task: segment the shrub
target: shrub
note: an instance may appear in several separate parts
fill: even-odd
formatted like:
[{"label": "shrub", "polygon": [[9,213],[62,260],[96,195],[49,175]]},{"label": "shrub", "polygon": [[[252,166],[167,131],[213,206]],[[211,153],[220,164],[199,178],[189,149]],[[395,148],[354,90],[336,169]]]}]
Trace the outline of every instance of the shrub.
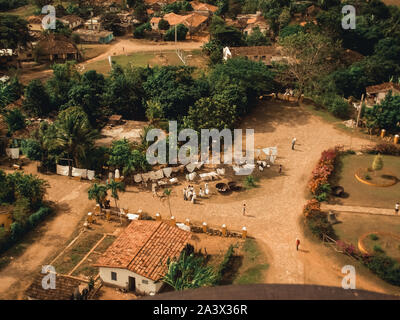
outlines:
[{"label": "shrub", "polygon": [[384,251],[381,247],[380,245],[374,245],[373,250],[375,251],[373,252],[380,253],[384,253]]},{"label": "shrub", "polygon": [[394,285],[400,286],[400,267],[399,263],[395,260],[387,256],[387,255],[383,253],[378,255],[370,256],[364,256],[363,263],[374,273],[384,280]]},{"label": "shrub", "polygon": [[376,146],[366,147],[361,150],[366,153],[373,154],[393,155],[398,156],[400,155],[400,146],[391,143],[384,142],[374,145]]},{"label": "shrub", "polygon": [[375,241],[379,239],[379,238],[376,234],[372,234],[368,237],[372,240]]},{"label": "shrub", "polygon": [[348,118],[350,110],[349,105],[343,98],[339,97],[335,97],[330,103],[328,106],[328,109],[333,115],[342,119],[344,119]]},{"label": "shrub", "polygon": [[320,202],[318,200],[314,199],[310,200],[309,200],[303,209],[303,213],[305,217],[311,216],[312,214],[321,212],[320,206]]},{"label": "shrub", "polygon": [[353,244],[349,243],[347,243],[344,241],[338,240],[337,242],[336,240],[336,245],[340,251],[344,252],[354,257],[356,257],[360,255],[360,253]]},{"label": "shrub", "polygon": [[315,169],[313,170],[311,179],[308,186],[312,194],[319,197],[321,193],[326,193],[330,192],[330,186],[328,180],[333,173],[334,169],[335,162],[341,148],[342,147],[336,147],[322,152],[321,157]]},{"label": "shrub", "polygon": [[[176,26],[177,30],[177,39],[178,41],[182,41],[186,39],[186,36],[189,30],[185,25],[181,24],[180,24]],[[164,40],[167,41],[174,41],[175,39],[175,26],[169,29],[164,36]]]},{"label": "shrub", "polygon": [[332,226],[328,221],[327,216],[327,214],[323,212],[314,212],[313,214],[307,217],[306,222],[309,228],[313,235],[317,236],[319,239],[323,239],[323,236],[326,235],[334,239],[336,238],[336,236]]},{"label": "shrub", "polygon": [[244,183],[246,188],[252,188],[256,187],[256,180],[253,175],[250,175],[246,176]]}]

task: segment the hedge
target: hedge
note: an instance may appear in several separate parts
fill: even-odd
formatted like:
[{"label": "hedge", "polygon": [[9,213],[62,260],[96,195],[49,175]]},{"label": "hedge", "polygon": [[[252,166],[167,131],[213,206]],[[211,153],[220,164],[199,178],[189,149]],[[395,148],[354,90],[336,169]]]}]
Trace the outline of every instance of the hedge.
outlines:
[{"label": "hedge", "polygon": [[14,221],[11,225],[10,231],[2,233],[2,237],[0,240],[0,253],[2,253],[8,249],[24,236],[27,233],[39,224],[46,217],[52,213],[52,208],[42,206],[39,210],[32,214],[30,216],[25,224],[22,224]]}]

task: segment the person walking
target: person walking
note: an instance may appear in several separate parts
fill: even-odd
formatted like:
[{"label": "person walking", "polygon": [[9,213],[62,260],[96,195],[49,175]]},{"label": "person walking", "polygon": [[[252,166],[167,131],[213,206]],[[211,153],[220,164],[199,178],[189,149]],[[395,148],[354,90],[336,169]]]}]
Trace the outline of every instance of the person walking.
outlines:
[{"label": "person walking", "polygon": [[282,166],[280,163],[279,168],[279,174],[282,174]]},{"label": "person walking", "polygon": [[195,204],[196,200],[197,196],[196,198],[196,193],[197,192],[193,191],[192,200],[192,204]]},{"label": "person walking", "polygon": [[296,249],[298,252],[299,249],[300,241],[297,237],[296,239]]},{"label": "person walking", "polygon": [[246,203],[243,203],[242,213],[244,217],[245,215],[246,217]]},{"label": "person walking", "polygon": [[293,138],[292,143],[292,150],[294,150],[297,139],[295,138]]},{"label": "person walking", "polygon": [[204,195],[202,188],[200,187],[199,193],[199,197],[202,198]]},{"label": "person walking", "polygon": [[187,201],[187,191],[186,186],[183,190],[183,195],[184,201]]},{"label": "person walking", "polygon": [[395,213],[398,214],[399,212],[400,207],[400,203],[398,201],[395,205]]}]

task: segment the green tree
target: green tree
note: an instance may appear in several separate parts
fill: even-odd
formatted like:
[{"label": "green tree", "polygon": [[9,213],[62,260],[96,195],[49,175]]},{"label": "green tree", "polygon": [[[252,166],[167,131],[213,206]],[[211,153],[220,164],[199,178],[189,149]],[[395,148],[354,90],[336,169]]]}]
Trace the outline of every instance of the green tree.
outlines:
[{"label": "green tree", "polygon": [[209,31],[210,29],[210,36],[211,40],[216,40],[222,47],[231,46],[239,46],[243,44],[243,37],[241,32],[236,28],[231,26],[227,26],[225,22],[222,18],[217,16],[213,16],[210,26]]},{"label": "green tree", "polygon": [[31,39],[29,32],[28,22],[26,20],[22,19],[16,15],[1,15],[0,24],[0,49],[18,49],[22,47],[26,47]]},{"label": "green tree", "polygon": [[372,169],[376,175],[376,172],[382,170],[384,165],[382,157],[379,153],[378,155],[375,156],[372,165]]},{"label": "green tree", "polygon": [[163,19],[161,19],[158,24],[159,31],[160,30],[168,30],[170,27],[170,25],[168,21]]},{"label": "green tree", "polygon": [[162,106],[160,102],[155,100],[149,100],[148,102],[147,100],[146,115],[147,119],[152,123],[163,118],[164,118],[164,116]]},{"label": "green tree", "polygon": [[367,109],[365,113],[366,118],[368,123],[370,127],[384,129],[391,133],[395,133],[399,131],[400,119],[400,95],[393,95],[389,92],[381,103],[376,105],[371,109]]},{"label": "green tree", "polygon": [[103,208],[104,202],[108,194],[107,191],[108,190],[106,185],[101,185],[94,183],[88,190],[88,199],[91,200],[95,200],[97,204],[99,204],[101,208]]},{"label": "green tree", "polygon": [[25,99],[23,102],[23,107],[26,112],[35,116],[44,117],[48,116],[48,115],[51,110],[51,105],[50,98],[44,86],[40,80],[36,79],[31,81],[28,85],[25,90]]},{"label": "green tree", "polygon": [[119,192],[125,192],[125,185],[121,182],[116,182],[115,180],[111,180],[107,185],[107,189],[111,190],[111,197],[114,198],[115,204],[115,206],[118,210],[117,200],[119,200]]},{"label": "green tree", "polygon": [[23,87],[19,82],[17,77],[13,77],[12,79],[7,82],[3,83],[4,82],[0,82],[0,109],[15,101],[20,98],[21,95],[23,91]]},{"label": "green tree", "polygon": [[55,146],[63,149],[66,154],[74,160],[75,166],[79,166],[81,160],[85,158],[87,150],[93,146],[94,141],[98,136],[98,132],[91,127],[86,114],[80,107],[70,107],[60,113],[55,122],[55,126],[57,133],[57,135],[54,141]]},{"label": "green tree", "polygon": [[216,129],[220,130],[225,129],[232,129],[238,117],[237,106],[228,104],[225,99],[221,99],[217,96],[212,97],[202,98],[196,102],[194,106],[189,109],[188,115],[184,117],[184,127],[193,129],[200,132],[201,129]]},{"label": "green tree", "polygon": [[151,72],[144,83],[143,86],[146,92],[147,100],[155,100],[161,103],[163,115],[168,119],[179,119],[188,112],[189,106],[193,105],[195,101],[199,99],[202,94],[199,81],[196,81],[193,77],[194,68],[185,66],[167,66],[163,67],[157,67],[151,70]]},{"label": "green tree", "polygon": [[4,112],[4,119],[7,125],[9,133],[13,133],[17,131],[26,127],[25,120],[26,119],[22,112],[18,108],[10,110]]},{"label": "green tree", "polygon": [[84,111],[87,115],[90,122],[92,126],[96,126],[96,120],[102,116],[103,95],[105,88],[106,82],[102,74],[98,73],[94,70],[91,70],[84,73],[81,78],[79,82],[75,83],[71,88],[68,95],[70,99],[68,104],[74,106],[80,106]]},{"label": "green tree", "polygon": [[53,72],[53,76],[47,81],[46,85],[47,91],[50,97],[53,109],[57,110],[62,109],[63,105],[68,107],[69,96],[69,92],[74,85],[80,81],[80,75],[76,69],[75,63],[70,61],[64,64],[55,64],[52,66]]},{"label": "green tree", "polygon": [[101,21],[102,25],[105,30],[112,31],[115,36],[120,36],[123,34],[123,30],[121,26],[121,20],[117,14],[112,12],[105,12],[101,17]]},{"label": "green tree", "polygon": [[246,44],[249,46],[266,46],[271,44],[270,39],[264,34],[260,31],[259,27],[257,27],[253,29],[251,34],[246,38]]},{"label": "green tree", "polygon": [[111,112],[122,115],[125,119],[135,119],[140,120],[144,118],[145,112],[143,101],[145,97],[145,91],[143,87],[144,79],[143,70],[139,68],[123,68],[117,65],[114,65],[110,75],[107,79],[103,98],[104,104],[107,105]]},{"label": "green tree", "polygon": [[164,189],[163,193],[167,198],[168,204],[170,215],[172,218],[171,206],[170,202],[170,198],[172,191],[172,189],[167,188],[165,189]]},{"label": "green tree", "polygon": [[170,29],[165,33],[164,38],[165,41],[174,41],[175,39],[175,27],[176,29],[177,41],[182,41],[186,39],[186,36],[189,30],[186,26],[182,24],[178,24],[178,25],[170,27]]},{"label": "green tree", "polygon": [[306,87],[310,87],[311,91],[320,77],[328,74],[336,68],[338,50],[341,46],[341,44],[334,41],[330,38],[318,33],[298,33],[287,36],[279,41],[279,43],[282,47],[282,55],[288,57],[287,62],[288,70],[287,68],[288,76],[297,80],[298,89],[302,94]]}]

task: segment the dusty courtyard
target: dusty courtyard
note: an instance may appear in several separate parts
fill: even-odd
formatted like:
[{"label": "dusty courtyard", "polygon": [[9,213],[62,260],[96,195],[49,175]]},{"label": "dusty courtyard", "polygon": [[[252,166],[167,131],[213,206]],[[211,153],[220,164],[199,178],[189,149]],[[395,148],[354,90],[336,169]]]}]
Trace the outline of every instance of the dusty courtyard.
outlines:
[{"label": "dusty courtyard", "polygon": [[[289,106],[281,103],[263,102],[242,122],[242,128],[255,128],[255,147],[278,146],[277,164],[283,164],[283,174],[260,180],[257,188],[225,196],[213,194],[199,204],[192,205],[182,199],[182,186],[175,187],[170,199],[172,213],[180,222],[188,218],[194,221],[206,221],[211,225],[221,226],[224,222],[229,228],[239,230],[246,225],[249,234],[259,239],[263,246],[270,266],[266,281],[272,283],[316,284],[334,286],[341,286],[343,261],[335,256],[333,252],[319,244],[304,237],[301,219],[302,208],[306,201],[306,186],[312,170],[322,151],[336,145],[351,146],[354,150],[371,142],[367,139],[352,138],[346,133],[338,130],[332,125],[311,114],[302,107]],[[29,280],[33,273],[39,271],[42,264],[49,262],[45,259],[57,251],[80,225],[79,221],[95,203],[87,200],[87,190],[89,183],[76,181],[54,175],[46,176],[40,175],[51,184],[47,198],[56,203],[59,209],[55,217],[50,219],[39,228],[41,235],[27,249],[23,254],[13,260],[10,265],[0,271],[0,299],[21,297],[21,290],[29,284]],[[169,217],[168,202],[154,198],[150,191],[141,191],[136,187],[128,187],[126,192],[120,195],[120,205],[134,211],[140,208],[152,215],[159,211],[163,217]],[[361,270],[357,275],[357,288],[381,292],[400,294],[400,290],[385,284],[370,273]],[[295,251],[295,237],[301,238],[301,251]],[[298,142],[295,151],[291,150],[291,141],[295,136]],[[245,199],[247,207],[247,215],[243,217],[241,209]],[[27,170],[34,172],[34,165]]]}]

